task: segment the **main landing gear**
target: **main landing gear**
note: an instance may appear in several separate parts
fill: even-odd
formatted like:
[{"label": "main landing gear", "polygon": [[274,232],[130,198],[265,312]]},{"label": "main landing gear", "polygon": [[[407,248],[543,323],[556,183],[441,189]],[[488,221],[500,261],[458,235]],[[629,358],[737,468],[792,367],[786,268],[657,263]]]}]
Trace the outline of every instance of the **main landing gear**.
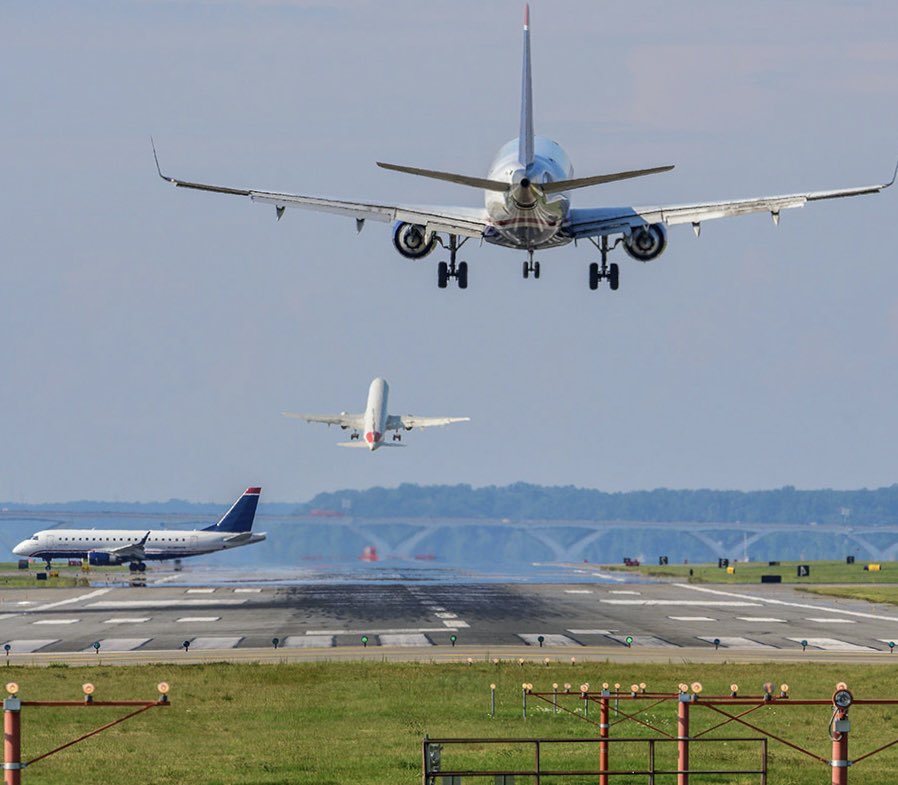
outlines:
[{"label": "main landing gear", "polygon": [[522,271],[524,279],[528,279],[532,273],[533,279],[539,279],[540,275],[540,263],[533,260],[533,249],[528,249],[528,260],[523,263]]},{"label": "main landing gear", "polygon": [[467,262],[463,261],[457,263],[456,258],[457,252],[461,247],[470,238],[466,237],[460,242],[457,235],[450,234],[448,248],[450,255],[450,259],[448,263],[444,261],[439,262],[438,267],[438,287],[444,289],[447,287],[449,279],[453,278],[457,280],[458,289],[466,289],[468,284],[468,266]]},{"label": "main landing gear", "polygon": [[398,431],[392,434],[392,441],[395,442],[401,442],[402,438],[402,435]]},{"label": "main landing gear", "polygon": [[129,570],[132,572],[146,572],[146,564],[141,561],[136,562],[129,562]]},{"label": "main landing gear", "polygon": [[590,290],[596,290],[601,280],[608,280],[610,289],[615,292],[619,287],[619,264],[607,262],[609,252],[615,248],[621,241],[620,237],[609,247],[608,236],[602,236],[600,241],[590,238],[601,254],[601,264],[594,262],[589,265],[589,286]]}]

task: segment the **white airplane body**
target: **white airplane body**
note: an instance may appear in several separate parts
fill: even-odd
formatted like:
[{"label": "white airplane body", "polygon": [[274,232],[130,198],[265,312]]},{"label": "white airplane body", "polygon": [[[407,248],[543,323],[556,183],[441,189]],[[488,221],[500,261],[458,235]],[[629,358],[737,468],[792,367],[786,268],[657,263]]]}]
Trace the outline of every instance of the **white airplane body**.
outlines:
[{"label": "white airplane body", "polygon": [[267,538],[265,534],[251,532],[261,488],[251,486],[216,524],[201,530],[56,529],[39,531],[13,548],[13,553],[19,556],[45,560],[49,566],[53,559],[74,558],[87,559],[90,564],[100,566],[129,563],[132,571],[146,569],[145,561],[177,559],[216,552],[259,542]]},{"label": "white airplane body", "polygon": [[756,212],[769,212],[777,224],[781,210],[805,206],[808,202],[875,193],[894,184],[898,167],[889,182],[842,189],[671,206],[572,208],[568,192],[580,188],[668,171],[674,166],[661,166],[574,179],[571,163],[557,141],[534,135],[530,56],[529,5],[525,6],[520,133],[500,149],[485,178],[378,162],[382,168],[437,179],[485,190],[485,207],[439,207],[351,201],[260,190],[234,188],[180,180],[163,174],[156,157],[157,171],[162,178],[178,187],[250,197],[252,201],[275,206],[278,221],[288,206],[355,217],[358,232],[367,220],[393,222],[393,243],[400,255],[413,260],[423,259],[439,245],[449,251],[449,260],[438,264],[438,286],[443,289],[453,277],[461,289],[468,286],[468,262],[457,260],[458,250],[470,237],[529,253],[523,265],[523,277],[540,277],[540,263],[533,260],[533,252],[586,239],[600,252],[600,261],[589,265],[589,287],[594,290],[605,279],[615,291],[619,284],[619,265],[608,262],[609,252],[621,244],[630,257],[644,263],[658,258],[667,246],[667,227],[690,222],[697,236],[704,221]]},{"label": "white airplane body", "polygon": [[[374,451],[382,447],[391,447],[404,446],[401,442],[401,431],[427,427],[440,426],[458,422],[469,421],[469,417],[424,417],[413,415],[388,415],[388,407],[389,386],[383,378],[376,378],[370,383],[365,411],[360,414],[351,414],[344,412],[334,415],[314,415],[283,412],[284,416],[330,425],[337,425],[343,429],[351,429],[350,441],[339,443],[340,446],[368,449]],[[394,431],[391,442],[386,440],[387,431]]]}]

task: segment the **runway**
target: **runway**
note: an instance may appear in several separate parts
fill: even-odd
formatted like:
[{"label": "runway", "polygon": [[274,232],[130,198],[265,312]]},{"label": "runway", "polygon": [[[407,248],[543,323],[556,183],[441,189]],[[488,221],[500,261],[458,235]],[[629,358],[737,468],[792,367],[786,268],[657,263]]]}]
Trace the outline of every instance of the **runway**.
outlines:
[{"label": "runway", "polygon": [[898,641],[898,608],[808,595],[784,586],[720,586],[585,580],[575,583],[422,582],[397,576],[364,582],[249,585],[211,580],[202,586],[196,577],[161,576],[145,588],[114,586],[74,589],[6,589],[0,596],[0,634],[12,662],[40,662],[153,661],[236,658],[313,659],[367,656],[415,659],[504,656],[652,660],[767,661],[794,658],[881,662],[890,656],[889,641]]}]

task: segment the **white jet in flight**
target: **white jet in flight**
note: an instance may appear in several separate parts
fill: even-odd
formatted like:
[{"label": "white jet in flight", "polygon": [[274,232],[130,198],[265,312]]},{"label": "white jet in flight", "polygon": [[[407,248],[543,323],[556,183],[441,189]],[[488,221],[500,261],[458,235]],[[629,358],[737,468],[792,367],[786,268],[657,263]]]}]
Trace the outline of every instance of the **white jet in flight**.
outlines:
[{"label": "white jet in flight", "polygon": [[[360,414],[349,414],[345,412],[334,415],[313,415],[284,412],[284,416],[302,419],[308,422],[314,422],[340,426],[344,430],[351,429],[350,441],[339,443],[340,447],[366,447],[371,451],[384,447],[404,446],[401,442],[401,430],[447,425],[452,423],[469,421],[470,417],[424,417],[413,415],[389,415],[387,411],[389,387],[383,378],[376,378],[370,383],[365,412]],[[391,441],[385,441],[387,431],[394,431]]]},{"label": "white jet in flight", "polygon": [[200,530],[191,530],[77,529],[52,529],[39,531],[13,548],[13,553],[18,556],[45,560],[49,569],[52,559],[80,558],[88,560],[89,564],[100,566],[128,563],[131,571],[146,571],[146,561],[176,559],[210,553],[259,542],[266,539],[266,534],[251,532],[261,491],[261,487],[249,487],[217,523]]},{"label": "white jet in flight", "polygon": [[534,135],[530,59],[529,6],[525,6],[522,87],[519,136],[501,147],[485,178],[378,162],[382,168],[485,190],[485,208],[419,206],[350,201],[260,190],[234,188],[184,181],[163,174],[156,157],[158,175],[176,186],[248,197],[255,202],[274,205],[278,221],[288,206],[355,217],[358,232],[366,220],[393,222],[393,243],[400,255],[416,261],[430,254],[438,245],[448,251],[449,259],[438,264],[438,286],[443,289],[453,277],[461,289],[468,287],[468,262],[456,260],[459,248],[470,238],[528,252],[522,268],[524,278],[540,276],[540,263],[533,259],[534,252],[582,240],[590,241],[600,253],[600,261],[589,264],[588,287],[595,289],[605,279],[614,291],[619,285],[619,264],[608,262],[608,253],[619,245],[636,261],[647,262],[658,258],[667,246],[667,226],[690,223],[698,237],[703,221],[756,212],[770,212],[775,225],[784,209],[802,207],[808,202],[879,192],[895,183],[898,167],[888,183],[834,190],[670,206],[572,208],[568,194],[575,189],[668,171],[674,166],[664,166],[574,178],[570,160],[556,141]]}]

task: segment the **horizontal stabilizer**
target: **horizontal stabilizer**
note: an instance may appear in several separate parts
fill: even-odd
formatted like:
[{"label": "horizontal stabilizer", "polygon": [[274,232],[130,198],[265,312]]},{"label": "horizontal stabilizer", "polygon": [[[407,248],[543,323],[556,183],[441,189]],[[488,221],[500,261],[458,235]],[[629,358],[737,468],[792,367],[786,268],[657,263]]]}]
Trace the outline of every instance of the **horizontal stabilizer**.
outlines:
[{"label": "horizontal stabilizer", "polygon": [[368,448],[368,444],[360,440],[353,440],[355,441],[344,442],[340,442],[337,446],[347,447],[352,448]]},{"label": "horizontal stabilizer", "polygon": [[634,170],[588,177],[557,181],[541,184],[541,188],[544,193],[553,193],[566,191],[600,184],[645,176],[669,171],[673,169],[673,165],[638,170]]},{"label": "horizontal stabilizer", "polygon": [[381,162],[377,162],[378,167],[394,171],[441,180],[491,191],[507,192],[510,187],[510,183],[453,173],[390,164]]}]

